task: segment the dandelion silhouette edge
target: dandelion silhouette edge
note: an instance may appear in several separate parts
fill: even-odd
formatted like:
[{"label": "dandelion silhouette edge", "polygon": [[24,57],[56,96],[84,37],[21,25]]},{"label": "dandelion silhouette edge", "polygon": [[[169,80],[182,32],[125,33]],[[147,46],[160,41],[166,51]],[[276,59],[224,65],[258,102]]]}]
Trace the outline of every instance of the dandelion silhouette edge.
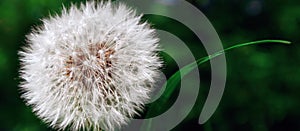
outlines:
[{"label": "dandelion silhouette edge", "polygon": [[43,19],[43,25],[34,30],[27,37],[27,45],[19,52],[21,64],[20,76],[23,80],[20,85],[22,92],[22,97],[33,110],[37,116],[52,127],[58,129],[62,129],[70,128],[73,130],[88,129],[103,130],[113,130],[127,123],[132,116],[138,115],[137,111],[142,110],[144,104],[148,101],[150,93],[158,76],[158,71],[162,64],[157,53],[160,50],[158,44],[159,39],[155,37],[155,30],[150,28],[149,24],[145,23],[141,23],[141,16],[137,16],[135,11],[120,3],[103,2],[99,3],[91,2],[87,2],[79,7],[73,5],[68,9],[64,8],[61,15]]}]

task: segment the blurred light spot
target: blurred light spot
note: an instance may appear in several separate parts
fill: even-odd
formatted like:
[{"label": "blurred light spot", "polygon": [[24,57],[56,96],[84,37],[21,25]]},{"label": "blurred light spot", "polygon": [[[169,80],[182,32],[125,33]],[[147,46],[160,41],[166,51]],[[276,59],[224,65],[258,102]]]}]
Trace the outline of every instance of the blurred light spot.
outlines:
[{"label": "blurred light spot", "polygon": [[256,15],[260,14],[262,10],[262,1],[258,0],[252,0],[254,1],[250,1],[247,5],[246,8],[246,12],[247,14],[255,16]]},{"label": "blurred light spot", "polygon": [[196,1],[201,7],[207,7],[211,4],[211,0],[200,0]]}]

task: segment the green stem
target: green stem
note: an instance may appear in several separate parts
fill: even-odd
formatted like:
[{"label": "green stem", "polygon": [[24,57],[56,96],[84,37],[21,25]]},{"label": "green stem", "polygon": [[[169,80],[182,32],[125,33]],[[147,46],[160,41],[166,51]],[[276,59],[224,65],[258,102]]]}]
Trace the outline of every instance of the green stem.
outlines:
[{"label": "green stem", "polygon": [[241,47],[251,45],[266,43],[278,43],[287,44],[291,44],[291,42],[290,41],[280,40],[260,40],[258,41],[249,42],[245,43],[237,44],[233,46],[227,48],[223,50],[217,52],[213,54],[206,57],[201,58],[197,60],[197,63],[198,65],[203,63],[211,59],[223,54],[224,53],[229,50],[230,50]]},{"label": "green stem", "polygon": [[164,85],[163,87],[166,86],[166,89],[163,94],[159,100],[151,104],[146,116],[151,116],[154,114],[156,114],[157,109],[161,108],[161,105],[167,105],[164,103],[167,103],[180,81],[182,77],[183,77],[189,73],[194,69],[203,63],[204,63],[216,57],[221,55],[227,51],[240,47],[257,44],[266,43],[275,43],[290,44],[291,42],[283,40],[258,40],[260,41],[256,41],[238,44],[227,48],[223,50],[217,52],[213,54],[199,59],[195,62],[189,64],[183,67],[172,75],[167,81]]}]

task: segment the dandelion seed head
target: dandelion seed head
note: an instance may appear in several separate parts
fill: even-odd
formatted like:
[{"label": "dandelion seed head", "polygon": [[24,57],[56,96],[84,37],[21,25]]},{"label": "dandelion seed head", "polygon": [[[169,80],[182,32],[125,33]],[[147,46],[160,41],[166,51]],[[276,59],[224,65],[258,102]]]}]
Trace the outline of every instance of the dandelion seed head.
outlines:
[{"label": "dandelion seed head", "polygon": [[135,12],[122,4],[102,3],[88,2],[79,6],[72,5],[69,9],[63,9],[62,14],[47,19],[43,19],[43,25],[28,35],[28,45],[19,52],[21,63],[20,77],[25,81],[20,85],[23,92],[22,96],[28,105],[32,106],[33,110],[37,116],[54,128],[63,130],[69,128],[73,130],[86,130],[91,129],[98,130],[102,129],[107,130],[113,130],[120,127],[128,122],[129,118],[137,115],[149,98],[150,93],[158,76],[158,70],[161,66],[161,62],[156,54],[159,50],[154,30],[150,28],[147,23],[141,23],[141,16],[137,16]]}]

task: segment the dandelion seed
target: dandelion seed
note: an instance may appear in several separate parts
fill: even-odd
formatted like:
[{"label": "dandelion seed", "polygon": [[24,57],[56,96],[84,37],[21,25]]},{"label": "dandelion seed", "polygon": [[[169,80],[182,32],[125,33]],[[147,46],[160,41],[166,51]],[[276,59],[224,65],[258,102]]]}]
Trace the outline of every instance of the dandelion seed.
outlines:
[{"label": "dandelion seed", "polygon": [[98,130],[113,130],[120,127],[128,122],[129,118],[137,115],[149,98],[149,94],[155,82],[161,63],[157,55],[158,47],[158,40],[154,35],[154,30],[149,28],[147,24],[140,22],[141,16],[137,16],[133,10],[128,8],[122,4],[102,3],[87,2],[78,8],[73,5],[68,9],[63,9],[62,15],[44,19],[42,26],[27,36],[28,40],[28,47],[24,47],[19,53],[21,57],[21,77],[25,81],[20,85],[23,92],[22,96],[28,105],[32,106],[33,110],[37,116],[54,128],[62,130],[69,128],[72,130],[87,130],[91,129]]}]

